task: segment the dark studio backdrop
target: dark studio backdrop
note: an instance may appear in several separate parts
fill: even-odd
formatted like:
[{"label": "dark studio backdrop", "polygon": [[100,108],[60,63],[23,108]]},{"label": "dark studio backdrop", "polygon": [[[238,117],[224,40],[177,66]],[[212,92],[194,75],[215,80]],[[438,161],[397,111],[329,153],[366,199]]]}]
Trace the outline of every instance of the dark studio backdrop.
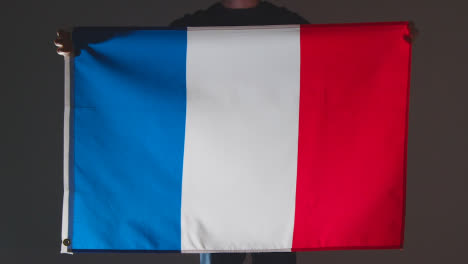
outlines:
[{"label": "dark studio backdrop", "polygon": [[[56,28],[76,26],[164,26],[182,15],[211,5],[214,0],[122,0],[32,1],[4,1],[0,4],[1,36],[0,128],[1,133],[0,158],[0,263],[198,263],[199,255],[159,254],[80,254],[72,256],[59,254],[60,245],[62,193],[63,87],[63,57],[56,55],[53,43]],[[465,0],[306,0],[271,1],[297,12],[313,23],[334,23],[414,20],[420,32],[413,46],[413,56],[409,124],[407,198],[405,251],[385,250],[333,251],[298,253],[298,263],[468,263],[468,185],[468,84],[468,20],[466,16],[468,5]]]}]

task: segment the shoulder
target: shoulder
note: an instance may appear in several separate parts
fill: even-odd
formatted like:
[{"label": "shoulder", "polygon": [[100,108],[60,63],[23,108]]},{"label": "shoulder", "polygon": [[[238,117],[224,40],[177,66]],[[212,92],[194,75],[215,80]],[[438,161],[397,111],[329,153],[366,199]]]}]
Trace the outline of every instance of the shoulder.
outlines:
[{"label": "shoulder", "polygon": [[179,27],[196,26],[200,24],[203,24],[203,22],[206,18],[211,16],[217,12],[222,7],[220,3],[216,3],[205,9],[202,9],[190,14],[186,14],[182,17],[175,20],[171,22],[169,26],[174,27]]}]

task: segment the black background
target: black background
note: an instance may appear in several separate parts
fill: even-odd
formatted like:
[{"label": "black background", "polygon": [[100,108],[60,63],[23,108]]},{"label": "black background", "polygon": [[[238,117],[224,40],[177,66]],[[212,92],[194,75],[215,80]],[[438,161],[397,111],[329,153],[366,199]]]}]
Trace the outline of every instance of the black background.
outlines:
[{"label": "black background", "polygon": [[[212,0],[195,1],[191,0],[102,0],[60,1],[44,0],[40,1],[9,1],[0,3],[1,41],[0,123],[1,127],[0,163],[0,262],[5,263],[99,263],[103,262],[122,263],[199,263],[198,255],[163,254],[79,254],[72,256],[59,254],[60,246],[62,191],[63,87],[63,58],[55,54],[53,43],[56,29],[61,27],[82,26],[164,26],[176,18],[212,4]],[[414,20],[421,33],[413,46],[413,56],[409,127],[406,236],[404,251],[386,250],[333,251],[298,253],[298,263],[468,263],[466,250],[468,245],[468,197],[467,193],[468,161],[468,118],[467,113],[468,37],[466,12],[468,8],[466,1],[398,0],[282,0],[272,2],[297,12],[313,23],[335,23]]]}]

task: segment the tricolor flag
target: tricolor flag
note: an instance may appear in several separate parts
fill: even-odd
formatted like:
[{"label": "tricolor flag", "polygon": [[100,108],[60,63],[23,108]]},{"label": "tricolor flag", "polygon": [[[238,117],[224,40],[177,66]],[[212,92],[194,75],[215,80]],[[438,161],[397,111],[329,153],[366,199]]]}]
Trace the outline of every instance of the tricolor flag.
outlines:
[{"label": "tricolor flag", "polygon": [[77,28],[73,33],[75,55],[66,59],[64,173],[65,186],[62,235],[62,252],[104,251],[251,252],[299,251],[337,249],[402,248],[404,224],[408,101],[411,46],[404,38],[410,33],[406,22],[384,23],[192,28],[175,29],[167,28]]}]

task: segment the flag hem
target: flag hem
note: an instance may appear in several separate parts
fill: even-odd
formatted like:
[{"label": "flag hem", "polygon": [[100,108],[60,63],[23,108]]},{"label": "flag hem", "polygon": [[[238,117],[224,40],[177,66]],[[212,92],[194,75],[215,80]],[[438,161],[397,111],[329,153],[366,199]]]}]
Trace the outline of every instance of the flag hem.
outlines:
[{"label": "flag hem", "polygon": [[64,240],[69,238],[69,201],[70,197],[69,166],[70,140],[70,96],[71,98],[70,90],[71,80],[70,76],[71,72],[72,62],[71,56],[66,55],[64,58],[64,123],[63,127],[64,131],[63,138],[63,184],[64,190],[63,195],[62,218],[61,248],[61,253],[72,254],[70,248],[64,244]]},{"label": "flag hem", "polygon": [[213,253],[262,253],[285,252],[291,252],[324,251],[331,251],[354,250],[392,250],[401,249],[400,245],[386,245],[382,246],[348,246],[328,247],[306,248],[295,248],[273,249],[262,249],[240,250],[129,250],[107,249],[74,249],[70,251],[71,254],[76,253],[175,253],[190,254]]},{"label": "flag hem", "polygon": [[[405,226],[406,210],[406,203],[407,181],[407,166],[408,146],[409,124],[409,111],[410,97],[411,81],[412,47],[412,43],[409,43],[408,74],[407,85],[406,89],[407,89],[406,101],[405,118],[405,133],[404,154],[404,158],[403,163],[404,161],[403,182],[403,193],[402,218],[401,235],[401,239],[399,248],[404,249]],[[407,29],[409,34],[410,29],[409,26],[409,22],[407,22]]]}]

